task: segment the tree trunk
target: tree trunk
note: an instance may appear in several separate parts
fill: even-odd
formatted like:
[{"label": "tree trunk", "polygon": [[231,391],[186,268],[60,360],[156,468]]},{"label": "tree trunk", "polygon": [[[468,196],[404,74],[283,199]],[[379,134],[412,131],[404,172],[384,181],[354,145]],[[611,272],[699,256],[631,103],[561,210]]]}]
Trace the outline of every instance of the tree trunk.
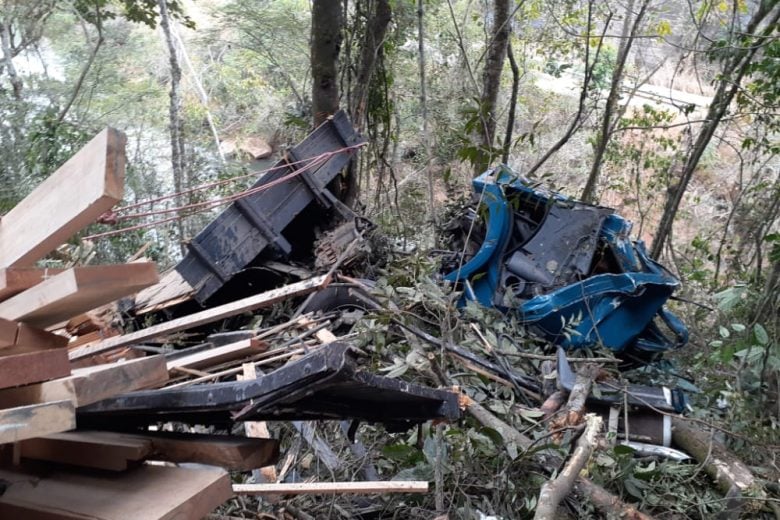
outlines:
[{"label": "tree trunk", "polygon": [[316,1],[312,2],[311,45],[310,59],[312,74],[312,109],[314,126],[318,126],[339,109],[338,68],[339,55],[343,37],[342,33],[343,23],[342,2],[334,0]]},{"label": "tree trunk", "polygon": [[[745,32],[746,37],[740,38],[739,46],[734,47],[733,55],[724,65],[717,89],[695,142],[681,171],[679,183],[669,189],[663,213],[654,238],[650,253],[652,258],[658,259],[672,230],[673,223],[685,192],[705,151],[721,121],[727,112],[732,101],[740,89],[741,81],[749,70],[754,56],[766,41],[771,41],[769,37],[776,28],[780,14],[780,8],[776,2],[763,1],[751,19]],[[754,33],[766,18],[767,22],[759,35]]]},{"label": "tree trunk", "polygon": [[[171,29],[171,22],[168,11],[167,0],[158,0],[160,11],[160,26],[163,32],[168,49],[171,80],[169,114],[172,168],[174,188],[177,194],[182,192],[185,182],[186,167],[183,128],[183,121],[181,113],[182,101],[180,87],[182,73],[178,60],[175,43]],[[186,254],[186,247],[184,241],[186,239],[184,226],[182,220],[178,220],[178,226],[180,237],[180,245],[182,254]],[[182,196],[178,194],[177,201],[178,206],[184,205],[185,201]]]},{"label": "tree trunk", "polygon": [[[562,137],[551,146],[536,163],[525,172],[526,177],[532,177],[541,167],[553,155],[568,142],[571,138],[582,126],[586,117],[585,105],[588,98],[588,94],[593,76],[594,69],[598,62],[606,33],[610,25],[612,14],[611,12],[607,17],[603,24],[602,33],[598,40],[593,60],[590,59],[590,45],[585,45],[585,54],[584,58],[585,66],[585,73],[577,110],[571,122]],[[592,34],[593,23],[592,19],[595,0],[589,0],[588,4],[586,41],[591,42]]]},{"label": "tree trunk", "polygon": [[6,19],[2,19],[2,30],[0,33],[0,40],[2,44],[3,56],[3,61],[9,77],[10,82],[12,86],[14,98],[17,100],[21,100],[21,92],[23,87],[23,83],[21,79],[18,75],[12,59],[13,55],[10,26],[10,21]]},{"label": "tree trunk", "polygon": [[359,62],[350,102],[351,120],[359,132],[363,129],[367,112],[367,102],[370,85],[382,47],[387,29],[392,18],[392,13],[389,0],[368,1],[370,9],[369,18],[366,23],[365,37],[360,53]]},{"label": "tree trunk", "polygon": [[644,0],[632,24],[631,19],[633,14],[634,0],[629,0],[622,29],[621,39],[611,80],[610,90],[607,98],[595,147],[594,158],[590,173],[581,197],[583,201],[592,203],[596,201],[596,189],[604,156],[611,137],[611,131],[623,81],[625,65],[633,43],[651,0]]},{"label": "tree trunk", "polygon": [[431,167],[431,147],[427,113],[426,73],[425,64],[424,25],[424,13],[423,0],[417,0],[418,29],[418,60],[420,80],[420,100],[423,136],[426,156],[425,163],[429,203],[429,214],[430,222],[433,224],[434,236],[436,227],[436,217],[433,174]]},{"label": "tree trunk", "polygon": [[510,30],[510,0],[494,0],[492,32],[482,76],[482,92],[479,109],[482,123],[482,132],[480,141],[481,149],[476,174],[481,173],[489,167],[493,159],[492,153],[497,124],[496,111],[502,71],[507,52]]},{"label": "tree trunk", "polygon": [[507,46],[507,55],[510,65],[512,73],[512,88],[510,102],[509,113],[507,119],[506,131],[503,145],[502,160],[503,164],[508,164],[515,121],[517,100],[520,80],[520,73],[519,68],[515,59],[511,42],[511,34]]},{"label": "tree trunk", "polygon": [[[63,121],[78,97],[87,75],[92,66],[99,51],[104,41],[101,12],[99,8],[95,8],[95,20],[93,23],[97,32],[97,38],[90,54],[83,66],[70,97],[63,108],[60,112],[57,118],[58,124]],[[87,34],[85,29],[85,34]]]}]

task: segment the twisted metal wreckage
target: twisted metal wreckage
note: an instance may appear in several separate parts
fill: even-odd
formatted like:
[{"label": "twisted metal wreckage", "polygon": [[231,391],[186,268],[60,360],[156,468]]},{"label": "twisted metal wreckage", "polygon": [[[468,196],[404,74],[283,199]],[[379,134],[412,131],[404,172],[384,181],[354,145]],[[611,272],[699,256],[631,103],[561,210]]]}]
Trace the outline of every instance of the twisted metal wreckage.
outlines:
[{"label": "twisted metal wreckage", "polygon": [[[657,358],[663,351],[684,345],[688,333],[681,321],[663,306],[679,283],[663,266],[647,258],[642,243],[629,241],[630,223],[609,209],[577,202],[532,186],[502,165],[476,178],[473,184],[480,207],[467,218],[472,242],[445,261],[445,280],[463,287],[463,299],[517,314],[538,335],[564,348],[583,348],[603,344],[633,364]],[[289,152],[273,171],[258,180],[254,187],[273,186],[235,201],[188,244],[189,253],[175,268],[196,301],[209,307],[274,283],[274,275],[257,275],[261,266],[284,270],[279,261],[310,254],[312,223],[320,222],[325,211],[335,211],[347,220],[348,239],[360,236],[354,227],[363,221],[341,203],[328,188],[362,141],[341,111]],[[224,382],[201,387],[162,389],[120,396],[79,410],[85,424],[104,427],[118,420],[136,425],[170,419],[192,423],[225,423],[230,420],[344,418],[406,425],[432,418],[453,420],[459,416],[455,398],[450,392],[431,390],[356,371],[347,347],[333,344],[327,351],[316,351],[253,382]],[[632,386],[628,391],[631,406],[647,415],[652,408],[682,412],[686,401],[679,390]],[[150,292],[163,291],[163,297],[141,294],[136,305],[157,310],[171,302],[182,308],[182,295],[165,293],[166,279]],[[623,403],[625,387],[603,388],[590,398],[603,404]],[[538,390],[539,383],[532,378],[511,373],[487,360],[476,359],[477,363]],[[562,355],[558,371],[560,387],[570,390],[573,382]],[[654,438],[667,447],[670,442],[669,419],[657,415],[663,431]],[[313,168],[306,168],[307,160],[331,154]],[[362,292],[360,305],[370,306],[370,296]],[[672,337],[665,335],[657,321],[665,324]],[[331,262],[343,251],[331,252]],[[375,403],[385,402],[378,414]],[[487,218],[478,219],[483,207]],[[347,153],[332,153],[347,147]],[[283,178],[290,182],[274,183]]]},{"label": "twisted metal wreckage", "polygon": [[[125,445],[107,434],[130,435],[162,460],[203,461],[204,446],[237,441],[230,435],[202,440],[194,433],[172,442],[148,431],[160,424],[211,425],[230,432],[238,422],[277,420],[353,420],[345,429],[351,439],[360,421],[382,423],[395,432],[429,420],[455,421],[461,417],[464,398],[452,389],[435,389],[373,374],[361,367],[360,351],[327,330],[328,323],[344,312],[384,308],[370,295],[369,283],[342,277],[341,283],[331,283],[338,269],[350,260],[371,224],[344,205],[332,191],[338,187],[339,174],[364,142],[340,111],[291,149],[251,187],[233,198],[229,206],[189,242],[186,257],[157,282],[144,279],[141,292],[115,306],[136,323],[136,331],[110,335],[103,329],[72,338],[66,354],[47,352],[62,362],[57,370],[0,387],[0,406],[40,403],[49,388],[67,388],[74,401],[68,412],[77,419],[79,430],[43,440],[45,434],[74,428],[74,418],[54,430],[35,430],[24,435],[37,443],[23,446],[20,457],[102,467],[127,467],[126,449],[114,458],[77,457],[62,446]],[[629,241],[630,223],[609,209],[585,204],[536,187],[501,165],[473,180],[476,204],[457,221],[453,252],[443,258],[443,281],[462,291],[461,304],[471,300],[515,315],[540,337],[558,346],[557,384],[562,391],[572,391],[576,381],[562,350],[604,345],[631,366],[647,363],[688,341],[685,326],[664,306],[679,283],[663,266],[648,258],[641,243]],[[587,395],[589,407],[609,417],[615,428],[629,431],[615,416],[619,405],[630,409],[622,419],[630,422],[634,448],[680,459],[686,455],[671,449],[670,413],[685,410],[685,399],[680,390],[601,382]],[[90,288],[89,298],[77,282],[79,308],[59,303],[55,310],[34,309],[24,314],[13,299],[2,304],[14,310],[13,319],[36,318],[35,325],[48,326],[138,289],[138,284],[111,291],[109,285],[121,285],[115,274]],[[542,381],[396,320],[407,332],[448,351],[479,369],[543,396]],[[237,315],[308,295],[290,321],[264,329],[213,334],[216,323],[228,328]],[[115,192],[107,203],[103,193],[79,217],[80,227],[122,197]],[[166,346],[172,334],[189,331],[206,342],[172,350]],[[64,232],[47,237],[35,253],[40,257],[68,235]],[[172,452],[171,443],[197,442],[201,449]],[[317,230],[336,218],[344,223],[317,237]],[[279,456],[277,450],[264,451],[263,464],[273,464]],[[98,164],[108,171],[123,164],[123,150],[119,159]],[[246,469],[246,461],[236,464],[222,457],[222,467]],[[0,513],[14,496],[10,491],[0,498]],[[298,328],[305,330],[291,339],[280,334]],[[119,154],[110,140],[103,154]],[[109,131],[106,135],[120,144],[119,132]],[[151,378],[153,362],[163,374]],[[68,379],[67,358],[76,367]],[[292,275],[302,281],[285,285]],[[151,455],[139,448],[136,458]],[[253,376],[260,367],[273,369]],[[125,359],[155,353],[139,360]],[[85,429],[102,430],[91,436]]]}]

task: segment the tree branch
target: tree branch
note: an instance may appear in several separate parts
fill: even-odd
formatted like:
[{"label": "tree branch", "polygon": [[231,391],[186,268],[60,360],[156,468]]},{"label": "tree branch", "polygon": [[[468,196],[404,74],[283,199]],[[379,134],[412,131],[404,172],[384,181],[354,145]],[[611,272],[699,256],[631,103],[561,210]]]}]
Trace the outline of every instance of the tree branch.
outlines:
[{"label": "tree branch", "polygon": [[534,520],[555,520],[556,516],[556,511],[560,503],[571,491],[580,472],[590,458],[595,448],[597,437],[602,427],[603,419],[595,414],[587,414],[586,419],[586,429],[578,440],[573,454],[563,469],[554,480],[546,482],[542,487],[537,504]]}]

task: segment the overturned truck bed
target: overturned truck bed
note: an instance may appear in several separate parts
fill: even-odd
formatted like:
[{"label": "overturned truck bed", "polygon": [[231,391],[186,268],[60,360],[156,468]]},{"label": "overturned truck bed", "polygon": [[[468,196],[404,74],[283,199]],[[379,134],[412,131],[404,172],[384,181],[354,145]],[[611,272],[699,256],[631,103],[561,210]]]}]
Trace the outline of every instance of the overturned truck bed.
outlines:
[{"label": "overturned truck bed", "polygon": [[347,344],[332,343],[318,348],[302,358],[254,380],[218,383],[188,387],[136,392],[105,400],[79,410],[79,423],[92,428],[113,429],[126,426],[142,426],[170,420],[194,424],[228,425],[233,421],[258,420],[313,420],[354,419],[385,424],[392,429],[405,429],[415,424],[432,419],[456,420],[459,416],[457,394],[444,390],[436,390],[358,370]]}]

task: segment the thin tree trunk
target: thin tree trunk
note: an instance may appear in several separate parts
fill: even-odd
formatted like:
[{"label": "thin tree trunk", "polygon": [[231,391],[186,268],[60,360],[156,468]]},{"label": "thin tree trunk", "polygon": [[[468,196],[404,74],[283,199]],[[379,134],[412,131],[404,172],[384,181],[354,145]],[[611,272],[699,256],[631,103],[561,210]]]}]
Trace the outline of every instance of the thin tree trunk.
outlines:
[{"label": "thin tree trunk", "polygon": [[507,52],[510,30],[510,0],[494,0],[493,15],[493,26],[482,77],[482,92],[479,109],[482,116],[482,134],[480,138],[481,151],[477,165],[477,174],[481,173],[489,167],[493,159],[492,153],[497,124],[496,110],[502,71]]},{"label": "thin tree trunk", "polygon": [[[183,131],[183,121],[181,113],[182,101],[180,87],[182,72],[179,64],[166,0],[158,0],[160,11],[160,26],[163,32],[168,49],[171,80],[169,114],[172,165],[174,188],[177,193],[181,193],[185,186],[186,162]],[[178,226],[180,237],[180,246],[182,254],[186,254],[186,247],[184,241],[186,237],[183,221],[179,219]],[[176,201],[181,207],[185,202],[180,194]]]},{"label": "thin tree trunk", "polygon": [[311,45],[311,54],[310,59],[312,74],[312,108],[314,125],[318,126],[339,109],[338,67],[339,56],[343,37],[342,32],[343,21],[342,2],[338,0],[328,0],[312,2]]},{"label": "thin tree trunk", "polygon": [[516,113],[516,107],[518,95],[520,79],[520,72],[514,54],[511,42],[511,34],[507,44],[507,54],[512,73],[512,87],[509,111],[507,121],[506,131],[503,146],[502,162],[508,165]]},{"label": "thin tree trunk", "polygon": [[572,121],[561,138],[547,150],[543,156],[526,172],[526,176],[530,177],[553,155],[570,140],[573,135],[577,132],[583,123],[585,110],[585,104],[588,97],[588,92],[593,75],[594,68],[598,62],[603,44],[605,35],[611,21],[612,13],[608,16],[604,23],[603,32],[599,38],[599,42],[595,52],[595,55],[591,63],[590,56],[590,45],[592,25],[592,17],[595,0],[590,0],[588,4],[586,40],[585,49],[585,66],[586,68],[579,100],[577,111]]},{"label": "thin tree trunk", "polygon": [[220,146],[220,140],[218,131],[209,108],[209,101],[208,96],[197,73],[190,59],[183,41],[177,31],[173,30],[172,32],[178,47],[181,51],[182,57],[192,79],[192,82],[205,110],[206,119],[214,139],[218,155],[223,165],[227,162]]},{"label": "thin tree trunk", "polygon": [[21,94],[23,87],[22,79],[19,77],[12,59],[13,57],[10,24],[9,20],[4,18],[2,21],[2,30],[0,33],[0,40],[2,45],[4,65],[7,70],[10,82],[12,86],[14,98],[17,100],[21,100]]},{"label": "thin tree trunk", "polygon": [[593,164],[581,197],[584,202],[595,202],[597,186],[604,156],[611,137],[610,131],[619,99],[622,86],[625,66],[634,41],[651,0],[644,0],[635,18],[631,22],[635,0],[629,0],[622,30],[621,39],[611,80],[610,90],[606,102],[599,132],[597,136]]},{"label": "thin tree trunk", "polygon": [[418,57],[420,81],[420,100],[423,131],[423,137],[425,149],[425,165],[429,202],[429,215],[430,221],[433,226],[435,236],[436,222],[436,218],[433,173],[431,167],[431,152],[430,133],[428,128],[427,105],[425,60],[424,29],[424,13],[423,0],[417,0],[418,29]]},{"label": "thin tree trunk", "polygon": [[[707,114],[693,146],[681,171],[679,183],[669,189],[664,210],[657,229],[650,253],[653,259],[659,258],[670,233],[682,199],[701,159],[717,128],[727,112],[732,101],[740,89],[741,82],[750,67],[754,56],[775,29],[780,17],[780,8],[776,2],[763,1],[750,21],[744,35],[754,35],[734,49],[732,58],[725,64],[716,92],[710,105]],[[759,35],[754,33],[766,18],[767,22]]]},{"label": "thin tree trunk", "polygon": [[[72,92],[66,104],[60,112],[57,119],[59,124],[63,121],[80,93],[84,81],[95,60],[96,56],[104,41],[101,12],[99,8],[95,8],[95,20],[94,25],[98,33],[96,41],[87,60],[83,66]],[[81,23],[84,23],[83,18]]]},{"label": "thin tree trunk", "polygon": [[366,35],[360,53],[359,63],[350,102],[352,122],[358,131],[362,131],[367,113],[367,102],[370,85],[381,49],[384,42],[387,29],[392,18],[392,10],[388,0],[376,0],[369,2],[371,9],[366,25]]}]

